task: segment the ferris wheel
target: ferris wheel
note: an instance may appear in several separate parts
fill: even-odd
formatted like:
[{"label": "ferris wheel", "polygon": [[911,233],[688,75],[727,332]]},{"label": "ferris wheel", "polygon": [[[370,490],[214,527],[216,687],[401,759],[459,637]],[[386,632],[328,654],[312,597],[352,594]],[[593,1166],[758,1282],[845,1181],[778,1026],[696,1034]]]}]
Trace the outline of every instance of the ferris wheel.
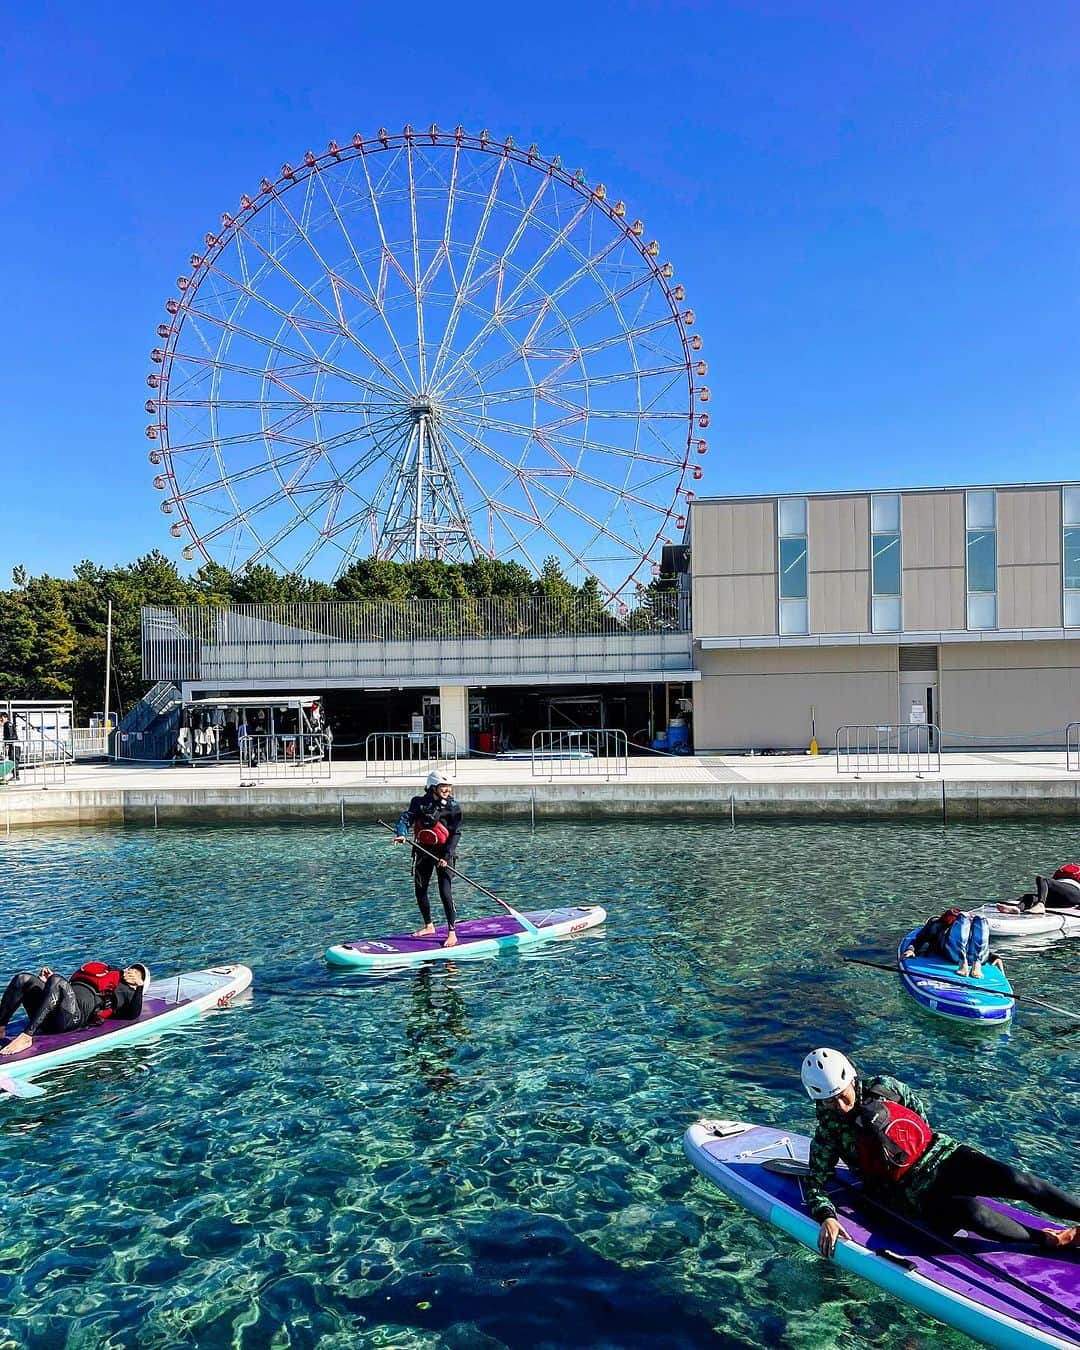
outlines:
[{"label": "ferris wheel", "polygon": [[595,575],[608,596],[655,573],[660,548],[681,530],[706,443],[708,389],[695,317],[657,244],[603,187],[508,139],[407,127],[306,155],[222,217],[167,302],[146,403],[156,484],[185,557],[217,561],[236,573],[262,562],[286,571],[334,577],[359,558],[517,561],[535,573],[553,555],[573,580]]}]

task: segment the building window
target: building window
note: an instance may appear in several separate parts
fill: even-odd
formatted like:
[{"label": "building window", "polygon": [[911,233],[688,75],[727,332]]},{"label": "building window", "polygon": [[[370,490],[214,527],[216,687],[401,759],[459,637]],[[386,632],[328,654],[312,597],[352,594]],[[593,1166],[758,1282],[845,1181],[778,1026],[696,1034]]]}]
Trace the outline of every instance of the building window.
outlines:
[{"label": "building window", "polygon": [[808,633],[807,498],[782,498],[778,503],[779,629],[781,635],[798,635]]},{"label": "building window", "polygon": [[966,492],[967,625],[968,629],[993,629],[997,627],[996,595],[996,494],[992,489]]},{"label": "building window", "polygon": [[1063,574],[1064,596],[1064,624],[1069,627],[1080,627],[1080,487],[1064,487],[1063,492]]},{"label": "building window", "polygon": [[872,631],[877,632],[895,632],[901,630],[901,550],[900,497],[898,493],[872,494],[871,506]]}]

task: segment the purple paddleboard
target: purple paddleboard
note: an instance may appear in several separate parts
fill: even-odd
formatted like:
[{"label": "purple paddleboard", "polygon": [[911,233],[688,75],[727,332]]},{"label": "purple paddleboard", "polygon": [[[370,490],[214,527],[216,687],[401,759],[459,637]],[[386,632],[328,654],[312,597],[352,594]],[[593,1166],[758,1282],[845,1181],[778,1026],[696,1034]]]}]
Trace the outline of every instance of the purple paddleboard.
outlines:
[{"label": "purple paddleboard", "polygon": [[[990,1345],[1013,1348],[1080,1346],[1080,1254],[1074,1250],[1061,1253],[967,1238],[940,1239],[916,1222],[896,1215],[864,1196],[843,1168],[831,1197],[852,1240],[837,1243],[835,1262],[950,1325]],[[683,1150],[701,1173],[754,1214],[774,1224],[816,1252],[819,1225],[809,1216],[798,1177],[769,1171],[765,1163],[806,1164],[810,1139],[765,1127],[719,1121],[697,1123],[686,1132]],[[1052,1222],[992,1201],[1001,1212],[1013,1214],[1030,1227],[1053,1228]]]},{"label": "purple paddleboard", "polygon": [[583,907],[565,907],[524,914],[534,928],[527,928],[510,914],[460,921],[456,928],[458,943],[450,948],[443,947],[448,932],[445,926],[438,927],[433,935],[416,937],[406,933],[376,939],[351,941],[332,946],[326,950],[326,961],[335,965],[369,969],[400,967],[431,961],[493,955],[501,951],[526,949],[558,938],[570,936],[603,923],[607,912],[600,906]]}]

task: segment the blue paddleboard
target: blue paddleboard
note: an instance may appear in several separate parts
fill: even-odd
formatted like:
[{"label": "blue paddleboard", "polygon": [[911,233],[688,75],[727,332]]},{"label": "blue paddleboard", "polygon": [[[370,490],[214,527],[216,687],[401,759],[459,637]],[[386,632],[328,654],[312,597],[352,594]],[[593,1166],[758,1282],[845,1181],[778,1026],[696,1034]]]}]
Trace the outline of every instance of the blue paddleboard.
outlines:
[{"label": "blue paddleboard", "polygon": [[908,994],[921,1006],[932,1013],[971,1025],[1003,1025],[1011,1019],[1015,1006],[1012,987],[1004,972],[996,966],[985,964],[981,980],[958,975],[954,964],[937,956],[903,958],[901,954],[910,946],[919,932],[918,928],[908,933],[901,941],[897,950],[897,964],[902,985]]}]

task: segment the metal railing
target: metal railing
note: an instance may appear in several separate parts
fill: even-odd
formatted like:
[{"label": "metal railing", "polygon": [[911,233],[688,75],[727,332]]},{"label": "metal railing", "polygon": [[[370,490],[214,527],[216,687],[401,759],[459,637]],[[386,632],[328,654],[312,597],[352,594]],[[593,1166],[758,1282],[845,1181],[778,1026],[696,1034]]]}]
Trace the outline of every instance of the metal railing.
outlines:
[{"label": "metal railing", "polygon": [[1080,772],[1080,722],[1071,722],[1066,725],[1066,770],[1073,772]]},{"label": "metal railing", "polygon": [[442,599],[301,602],[290,604],[246,604],[226,606],[145,606],[141,612],[142,661],[144,677],[161,681],[199,678],[205,650],[242,652],[264,647],[281,652],[282,661],[297,661],[307,649],[325,653],[339,645],[574,637],[688,634],[690,630],[690,595],[685,591],[628,593],[604,602],[587,597],[521,596],[462,597]]},{"label": "metal railing", "polygon": [[307,780],[330,779],[332,772],[332,739],[324,732],[300,732],[302,733],[250,734],[239,738],[239,750],[241,781],[247,783],[276,780]]},{"label": "metal railing", "polygon": [[548,778],[589,776],[602,778],[625,777],[628,773],[628,736],[624,730],[605,728],[544,729],[534,732],[531,744],[531,776]]},{"label": "metal railing", "polygon": [[75,727],[70,730],[72,751],[74,759],[103,756],[108,753],[108,734],[103,726],[98,727]]},{"label": "metal railing", "polygon": [[441,764],[455,765],[458,757],[458,748],[455,735],[447,732],[378,732],[369,734],[365,740],[365,778],[386,778],[416,776]]},{"label": "metal railing", "polygon": [[862,774],[911,773],[918,777],[941,772],[940,731],[936,724],[918,724],[846,725],[838,728],[836,734],[836,765],[838,774],[850,773],[857,777]]},{"label": "metal railing", "polygon": [[6,767],[0,769],[0,778],[10,782],[18,782],[39,786],[46,786],[66,782],[66,766],[72,761],[69,744],[52,736],[43,735],[18,738],[4,741],[0,750],[0,764]]}]

